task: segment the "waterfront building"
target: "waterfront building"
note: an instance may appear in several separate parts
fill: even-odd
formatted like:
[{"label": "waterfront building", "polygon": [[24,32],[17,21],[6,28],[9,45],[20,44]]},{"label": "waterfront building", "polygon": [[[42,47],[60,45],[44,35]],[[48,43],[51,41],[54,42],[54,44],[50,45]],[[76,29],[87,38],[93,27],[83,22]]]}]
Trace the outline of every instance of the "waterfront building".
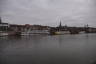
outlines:
[{"label": "waterfront building", "polygon": [[35,30],[49,30],[51,28],[49,26],[45,26],[39,25],[32,25],[32,29]]},{"label": "waterfront building", "polygon": [[0,19],[0,31],[8,31],[8,29],[10,25],[7,23],[2,22],[1,17]]},{"label": "waterfront building", "polygon": [[14,24],[10,24],[10,29],[9,27],[10,31],[24,31],[25,27],[25,25],[20,25]]},{"label": "waterfront building", "polygon": [[85,33],[96,33],[96,28],[90,27],[89,27],[88,23],[86,26],[85,24]]}]

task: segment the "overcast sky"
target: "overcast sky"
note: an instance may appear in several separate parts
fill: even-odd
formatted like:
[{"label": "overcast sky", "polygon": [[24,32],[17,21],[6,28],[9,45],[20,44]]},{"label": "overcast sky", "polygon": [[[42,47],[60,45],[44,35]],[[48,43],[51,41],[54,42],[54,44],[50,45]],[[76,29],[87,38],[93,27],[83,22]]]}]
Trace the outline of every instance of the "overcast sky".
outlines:
[{"label": "overcast sky", "polygon": [[0,15],[2,18],[3,22],[7,22],[13,24],[13,23],[18,24],[40,24],[42,25],[57,26],[59,23],[61,19],[62,25],[66,25],[64,24],[71,26],[83,26],[85,24],[89,24],[91,26],[96,26],[96,0],[0,0]]}]

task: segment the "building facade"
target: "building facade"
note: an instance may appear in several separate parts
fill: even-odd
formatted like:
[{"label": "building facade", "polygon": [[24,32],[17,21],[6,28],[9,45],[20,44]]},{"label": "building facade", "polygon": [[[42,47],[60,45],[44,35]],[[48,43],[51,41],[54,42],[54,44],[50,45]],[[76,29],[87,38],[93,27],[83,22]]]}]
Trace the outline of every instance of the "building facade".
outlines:
[{"label": "building facade", "polygon": [[9,26],[11,26],[7,23],[3,23],[0,17],[0,31],[8,31]]}]

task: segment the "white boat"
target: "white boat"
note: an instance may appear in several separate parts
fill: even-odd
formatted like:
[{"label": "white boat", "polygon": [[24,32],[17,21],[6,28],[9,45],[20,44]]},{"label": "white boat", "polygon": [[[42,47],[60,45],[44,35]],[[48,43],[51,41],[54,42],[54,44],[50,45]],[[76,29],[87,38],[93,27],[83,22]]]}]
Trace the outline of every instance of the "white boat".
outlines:
[{"label": "white boat", "polygon": [[21,33],[22,36],[31,35],[36,35],[45,34],[49,34],[51,33],[47,30],[34,30],[30,31],[26,31]]},{"label": "white boat", "polygon": [[6,32],[1,32],[0,35],[0,37],[4,36],[8,36],[8,33]]},{"label": "white boat", "polygon": [[83,31],[79,32],[79,34],[84,34],[85,32],[86,31]]},{"label": "white boat", "polygon": [[58,35],[70,34],[70,32],[68,31],[56,31],[55,34]]}]

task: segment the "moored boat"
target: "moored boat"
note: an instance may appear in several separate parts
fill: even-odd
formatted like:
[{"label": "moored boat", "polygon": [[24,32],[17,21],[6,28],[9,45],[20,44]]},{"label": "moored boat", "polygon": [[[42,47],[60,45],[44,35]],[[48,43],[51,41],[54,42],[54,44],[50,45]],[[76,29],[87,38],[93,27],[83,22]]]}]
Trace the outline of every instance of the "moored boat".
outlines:
[{"label": "moored boat", "polygon": [[17,31],[15,32],[9,32],[8,35],[11,36],[21,36],[21,32]]},{"label": "moored boat", "polygon": [[48,30],[33,30],[31,31],[26,31],[21,33],[22,36],[31,35],[38,35],[43,34],[41,35],[46,35],[50,34]]},{"label": "moored boat", "polygon": [[55,35],[59,35],[70,34],[70,32],[68,31],[57,31],[56,30]]},{"label": "moored boat", "polygon": [[4,36],[8,36],[8,33],[6,32],[2,32],[1,34],[0,32],[0,37]]}]

